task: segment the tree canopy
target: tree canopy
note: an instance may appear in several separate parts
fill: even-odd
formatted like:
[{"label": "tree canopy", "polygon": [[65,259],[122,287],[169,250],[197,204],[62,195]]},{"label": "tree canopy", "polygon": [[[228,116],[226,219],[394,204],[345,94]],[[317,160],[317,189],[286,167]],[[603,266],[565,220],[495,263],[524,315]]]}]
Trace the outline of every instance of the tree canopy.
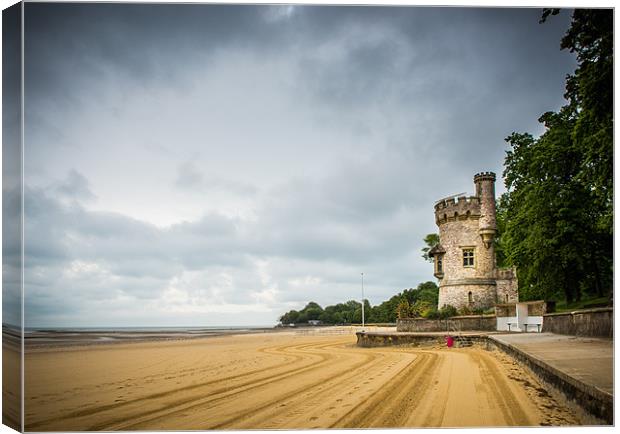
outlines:
[{"label": "tree canopy", "polygon": [[[546,127],[544,132],[538,139],[527,133],[512,133],[506,140],[511,147],[506,156],[504,175],[507,192],[499,199],[498,220],[500,224],[502,258],[507,264],[516,265],[519,271],[520,295],[522,299],[563,297],[568,301],[579,300],[583,293],[602,295],[611,291],[613,243],[613,11],[602,9],[576,9],[573,14],[571,25],[559,46],[576,54],[578,66],[575,72],[567,77],[565,97],[568,102],[557,112],[545,112],[538,120]],[[543,12],[542,22],[559,11],[548,9]]]},{"label": "tree canopy", "polygon": [[[394,323],[399,315],[404,316],[419,316],[436,309],[438,297],[438,286],[431,281],[419,284],[416,288],[406,289],[378,305],[372,307],[368,300],[364,300],[365,320],[369,323]],[[346,302],[328,306],[324,309],[315,302],[308,303],[301,311],[291,310],[280,317],[280,323],[285,324],[306,324],[311,320],[319,319],[323,324],[340,324],[361,323],[362,319],[361,312],[361,302],[350,300]],[[406,303],[407,309],[403,310],[402,303]]]},{"label": "tree canopy", "polygon": [[439,234],[433,233],[425,235],[424,242],[426,246],[420,250],[422,250],[422,256],[425,260],[429,262],[433,262],[433,258],[429,254],[430,250],[434,247],[440,243]]}]

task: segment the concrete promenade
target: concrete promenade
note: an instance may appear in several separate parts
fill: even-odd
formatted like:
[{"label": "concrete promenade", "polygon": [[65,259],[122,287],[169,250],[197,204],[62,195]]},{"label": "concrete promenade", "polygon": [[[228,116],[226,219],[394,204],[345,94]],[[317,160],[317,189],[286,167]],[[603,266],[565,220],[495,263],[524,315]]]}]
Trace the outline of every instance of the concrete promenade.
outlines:
[{"label": "concrete promenade", "polygon": [[488,336],[493,340],[500,341],[524,352],[573,378],[613,395],[613,341],[609,339],[603,339],[587,337],[579,337],[546,333],[515,333]]}]

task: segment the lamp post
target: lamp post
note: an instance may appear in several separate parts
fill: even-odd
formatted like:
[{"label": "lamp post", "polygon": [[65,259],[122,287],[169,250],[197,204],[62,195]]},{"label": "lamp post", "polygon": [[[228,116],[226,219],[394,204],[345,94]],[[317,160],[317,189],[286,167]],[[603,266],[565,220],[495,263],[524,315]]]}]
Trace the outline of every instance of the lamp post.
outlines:
[{"label": "lamp post", "polygon": [[365,325],[364,308],[364,274],[362,271],[361,275],[362,291],[362,327],[364,330]]}]

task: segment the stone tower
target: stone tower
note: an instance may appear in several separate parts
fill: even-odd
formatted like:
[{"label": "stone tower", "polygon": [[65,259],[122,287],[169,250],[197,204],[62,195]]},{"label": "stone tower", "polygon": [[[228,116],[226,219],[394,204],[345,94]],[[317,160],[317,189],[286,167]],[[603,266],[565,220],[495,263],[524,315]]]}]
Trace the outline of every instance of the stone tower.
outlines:
[{"label": "stone tower", "polygon": [[481,308],[488,308],[496,304],[518,301],[516,275],[514,270],[498,270],[496,266],[494,247],[494,240],[496,232],[495,185],[496,175],[492,172],[485,172],[474,175],[475,196],[452,196],[438,201],[435,205],[435,219],[439,229],[440,242],[428,254],[434,258],[434,274],[439,280],[439,308],[449,304],[457,308],[468,307],[472,309]]}]

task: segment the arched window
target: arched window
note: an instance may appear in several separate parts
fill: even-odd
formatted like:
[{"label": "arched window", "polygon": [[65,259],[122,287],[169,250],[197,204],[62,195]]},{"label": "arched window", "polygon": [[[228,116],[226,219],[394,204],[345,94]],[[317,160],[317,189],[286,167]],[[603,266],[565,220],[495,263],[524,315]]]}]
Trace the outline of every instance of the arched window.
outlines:
[{"label": "arched window", "polygon": [[473,296],[471,291],[469,292],[468,293],[468,303],[471,304],[473,303]]}]

